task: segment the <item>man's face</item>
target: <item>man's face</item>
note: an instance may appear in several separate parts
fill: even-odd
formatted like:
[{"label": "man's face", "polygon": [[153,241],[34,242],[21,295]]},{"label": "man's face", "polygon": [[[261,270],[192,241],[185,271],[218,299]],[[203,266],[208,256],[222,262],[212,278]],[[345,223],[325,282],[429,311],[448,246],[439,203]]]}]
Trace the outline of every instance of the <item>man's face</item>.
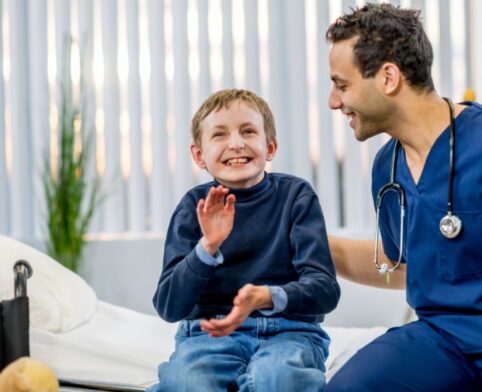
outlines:
[{"label": "man's face", "polygon": [[357,37],[338,42],[333,44],[331,49],[329,58],[330,66],[330,73],[333,84],[329,99],[330,108],[334,110],[339,109],[348,117],[350,127],[355,131],[355,136],[358,140],[362,141],[388,130],[390,122],[390,106],[388,101],[380,89],[380,80],[381,76],[377,74],[372,78],[363,78],[354,60],[353,47],[356,42]]}]

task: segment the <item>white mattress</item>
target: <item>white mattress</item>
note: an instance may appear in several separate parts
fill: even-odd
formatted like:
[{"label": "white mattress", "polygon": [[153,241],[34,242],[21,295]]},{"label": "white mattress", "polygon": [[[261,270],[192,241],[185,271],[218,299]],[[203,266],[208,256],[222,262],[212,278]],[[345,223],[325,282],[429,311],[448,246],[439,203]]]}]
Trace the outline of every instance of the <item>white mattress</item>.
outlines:
[{"label": "white mattress", "polygon": [[[31,357],[44,362],[61,378],[124,384],[146,387],[157,381],[157,367],[159,363],[167,360],[174,347],[174,335],[178,325],[166,323],[154,316],[143,314],[121,307],[98,301],[96,312],[90,321],[69,332],[57,334],[31,328],[30,334],[31,348]],[[386,328],[382,327],[368,328],[354,328],[324,327],[332,339],[329,357],[327,363],[327,378],[329,379],[358,349],[384,332]]]}]

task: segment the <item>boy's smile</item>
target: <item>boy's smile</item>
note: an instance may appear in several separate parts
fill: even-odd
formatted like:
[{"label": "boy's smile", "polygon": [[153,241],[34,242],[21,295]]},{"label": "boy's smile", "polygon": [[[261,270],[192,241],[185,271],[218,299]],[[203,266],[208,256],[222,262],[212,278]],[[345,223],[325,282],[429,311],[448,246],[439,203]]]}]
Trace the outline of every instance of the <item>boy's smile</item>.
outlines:
[{"label": "boy's smile", "polygon": [[193,158],[199,167],[206,169],[218,182],[227,187],[233,189],[249,188],[257,184],[263,179],[266,162],[272,160],[276,152],[277,146],[276,141],[267,141],[264,129],[263,118],[255,106],[241,100],[237,100],[230,103],[228,107],[211,112],[201,123],[202,129],[201,146],[192,145],[191,150]]}]

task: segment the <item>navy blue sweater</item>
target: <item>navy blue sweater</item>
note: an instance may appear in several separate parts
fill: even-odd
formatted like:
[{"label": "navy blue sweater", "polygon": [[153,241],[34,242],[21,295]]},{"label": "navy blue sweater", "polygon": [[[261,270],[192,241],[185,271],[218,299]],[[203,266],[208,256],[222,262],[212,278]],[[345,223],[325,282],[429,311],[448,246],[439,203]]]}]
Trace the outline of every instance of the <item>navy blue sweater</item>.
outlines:
[{"label": "navy blue sweater", "polygon": [[[340,291],[329,249],[322,211],[316,194],[307,182],[299,178],[283,174],[266,174],[262,182],[249,189],[230,190],[236,197],[234,226],[230,235],[221,246],[220,250],[224,257],[224,263],[218,266],[211,266],[202,262],[196,254],[195,247],[202,235],[196,214],[198,199],[205,198],[210,187],[219,184],[212,182],[195,187],[185,195],[175,210],[170,223],[165,244],[163,269],[153,301],[157,311],[163,319],[172,322],[184,319],[208,318],[217,314],[228,314],[232,307],[232,301],[238,290],[245,284],[280,286],[287,294],[288,301],[285,310],[271,316],[310,322],[322,322],[325,314],[336,308],[339,299]],[[257,311],[250,316],[264,316]]]}]

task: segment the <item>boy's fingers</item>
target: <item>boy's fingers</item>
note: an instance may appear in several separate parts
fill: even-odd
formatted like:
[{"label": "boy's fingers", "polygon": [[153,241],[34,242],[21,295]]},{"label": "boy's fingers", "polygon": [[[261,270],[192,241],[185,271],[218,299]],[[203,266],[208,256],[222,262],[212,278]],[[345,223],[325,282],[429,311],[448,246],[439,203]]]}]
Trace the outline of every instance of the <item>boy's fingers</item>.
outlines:
[{"label": "boy's fingers", "polygon": [[225,209],[226,211],[230,211],[230,210],[234,209],[235,200],[236,200],[235,196],[232,194],[231,194],[227,196],[226,201]]},{"label": "boy's fingers", "polygon": [[212,325],[217,328],[228,328],[233,325],[239,323],[239,317],[238,315],[234,315],[230,313],[223,319],[217,320],[219,319],[213,319],[211,322]]},{"label": "boy's fingers", "polygon": [[241,306],[244,299],[245,298],[243,298],[238,295],[233,299],[233,304],[236,306]]},{"label": "boy's fingers", "polygon": [[230,323],[229,320],[227,323],[226,318],[219,320],[218,319],[214,319],[210,320],[210,323],[213,329],[227,328],[226,327],[231,324]]},{"label": "boy's fingers", "polygon": [[241,324],[242,323],[235,323],[237,324],[229,325],[230,326],[216,328],[206,332],[209,332],[210,336],[220,337],[221,336],[226,336],[230,334],[238,328]]},{"label": "boy's fingers", "polygon": [[200,199],[198,203],[196,211],[198,215],[198,216],[203,213],[204,208],[205,204],[205,200],[204,199]]},{"label": "boy's fingers", "polygon": [[215,337],[221,337],[230,335],[237,327],[232,327],[234,328],[229,328],[216,331],[211,332],[210,335],[210,336]]},{"label": "boy's fingers", "polygon": [[213,192],[215,188],[213,187],[212,186],[209,190],[207,195],[205,199],[205,208],[207,208],[211,205],[213,197]]},{"label": "boy's fingers", "polygon": [[210,332],[216,330],[216,327],[212,325],[211,320],[202,320],[200,323],[201,329],[206,332]]}]

